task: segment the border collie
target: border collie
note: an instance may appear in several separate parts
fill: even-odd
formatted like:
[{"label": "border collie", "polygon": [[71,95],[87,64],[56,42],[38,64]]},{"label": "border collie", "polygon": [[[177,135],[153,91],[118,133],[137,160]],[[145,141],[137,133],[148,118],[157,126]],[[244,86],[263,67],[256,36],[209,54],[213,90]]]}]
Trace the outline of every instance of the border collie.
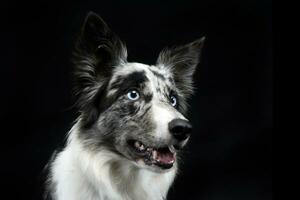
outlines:
[{"label": "border collie", "polygon": [[189,139],[193,128],[185,116],[187,108],[186,100],[193,92],[192,76],[199,61],[200,54],[204,41],[204,37],[189,44],[163,50],[159,55],[156,65],[148,65],[139,63],[127,62],[127,51],[123,42],[115,35],[101,18],[91,11],[86,18],[78,39],[74,55],[77,105],[80,115],[69,133],[67,142],[63,150],[55,154],[48,165],[50,170],[46,184],[47,190],[44,199],[61,200],[164,200],[177,172],[178,155]]}]

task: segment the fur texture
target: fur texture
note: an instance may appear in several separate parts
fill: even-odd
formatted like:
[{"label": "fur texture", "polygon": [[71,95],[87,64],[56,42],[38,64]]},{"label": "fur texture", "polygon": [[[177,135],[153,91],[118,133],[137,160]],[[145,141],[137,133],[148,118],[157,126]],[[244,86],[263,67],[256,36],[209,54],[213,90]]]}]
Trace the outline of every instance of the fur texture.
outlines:
[{"label": "fur texture", "polygon": [[178,155],[189,139],[191,127],[184,115],[187,109],[186,99],[193,93],[192,76],[199,61],[200,52],[204,42],[204,38],[183,46],[161,51],[156,66],[127,62],[127,52],[124,43],[112,32],[101,18],[93,13],[89,13],[84,23],[74,54],[75,74],[75,92],[77,96],[77,104],[80,114],[69,134],[67,143],[64,149],[54,155],[49,164],[50,173],[48,178],[46,198],[58,200],[162,200],[166,198],[168,190],[174,180],[177,170]]}]

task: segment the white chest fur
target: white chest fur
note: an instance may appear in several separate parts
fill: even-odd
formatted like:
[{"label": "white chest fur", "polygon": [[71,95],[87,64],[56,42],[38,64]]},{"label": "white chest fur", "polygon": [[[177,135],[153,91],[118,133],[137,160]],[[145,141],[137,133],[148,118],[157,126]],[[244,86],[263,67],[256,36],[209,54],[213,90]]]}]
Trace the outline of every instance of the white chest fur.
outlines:
[{"label": "white chest fur", "polygon": [[51,166],[50,179],[52,191],[54,194],[55,200],[142,200],[161,200],[165,199],[169,188],[173,181],[176,173],[176,167],[169,171],[164,173],[158,173],[143,169],[140,169],[133,165],[131,162],[105,150],[100,151],[94,154],[89,152],[84,149],[76,138],[75,134],[71,133],[68,144],[64,150],[58,154]]}]

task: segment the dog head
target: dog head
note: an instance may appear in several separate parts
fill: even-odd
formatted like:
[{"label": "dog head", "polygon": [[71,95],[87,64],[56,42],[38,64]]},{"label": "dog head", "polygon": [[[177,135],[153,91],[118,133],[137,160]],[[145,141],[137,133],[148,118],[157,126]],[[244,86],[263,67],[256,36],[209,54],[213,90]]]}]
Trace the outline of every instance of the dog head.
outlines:
[{"label": "dog head", "polygon": [[104,148],[130,161],[139,167],[147,168],[152,170],[161,171],[172,168],[176,160],[176,155],[185,145],[189,139],[193,127],[184,116],[187,109],[186,100],[193,93],[192,76],[199,61],[200,52],[204,42],[204,38],[183,46],[162,50],[155,66],[138,63],[127,62],[127,52],[124,43],[110,29],[100,17],[93,13],[89,13],[84,23],[76,48],[74,59],[76,68],[75,73],[77,101],[80,112],[80,138],[87,148],[94,151],[98,151]]}]

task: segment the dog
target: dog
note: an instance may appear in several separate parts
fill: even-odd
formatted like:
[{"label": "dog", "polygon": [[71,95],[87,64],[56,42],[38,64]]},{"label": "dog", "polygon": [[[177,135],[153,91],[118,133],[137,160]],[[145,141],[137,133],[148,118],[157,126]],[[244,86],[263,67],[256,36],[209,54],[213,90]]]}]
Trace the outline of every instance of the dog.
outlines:
[{"label": "dog", "polygon": [[205,38],[204,37],[188,44],[172,48],[165,48],[159,55],[156,65],[148,65],[139,63],[127,62],[127,51],[125,45],[118,37],[97,14],[90,12],[86,18],[75,46],[74,59],[75,68],[74,72],[75,84],[76,104],[80,114],[68,134],[66,144],[62,151],[55,153],[48,165],[49,171],[46,187],[45,199],[60,200],[165,200],[169,189],[173,182],[177,172],[179,155],[183,147],[188,143],[192,130],[192,126],[185,116],[187,111],[187,99],[193,94],[193,75],[200,59],[201,52]]}]

